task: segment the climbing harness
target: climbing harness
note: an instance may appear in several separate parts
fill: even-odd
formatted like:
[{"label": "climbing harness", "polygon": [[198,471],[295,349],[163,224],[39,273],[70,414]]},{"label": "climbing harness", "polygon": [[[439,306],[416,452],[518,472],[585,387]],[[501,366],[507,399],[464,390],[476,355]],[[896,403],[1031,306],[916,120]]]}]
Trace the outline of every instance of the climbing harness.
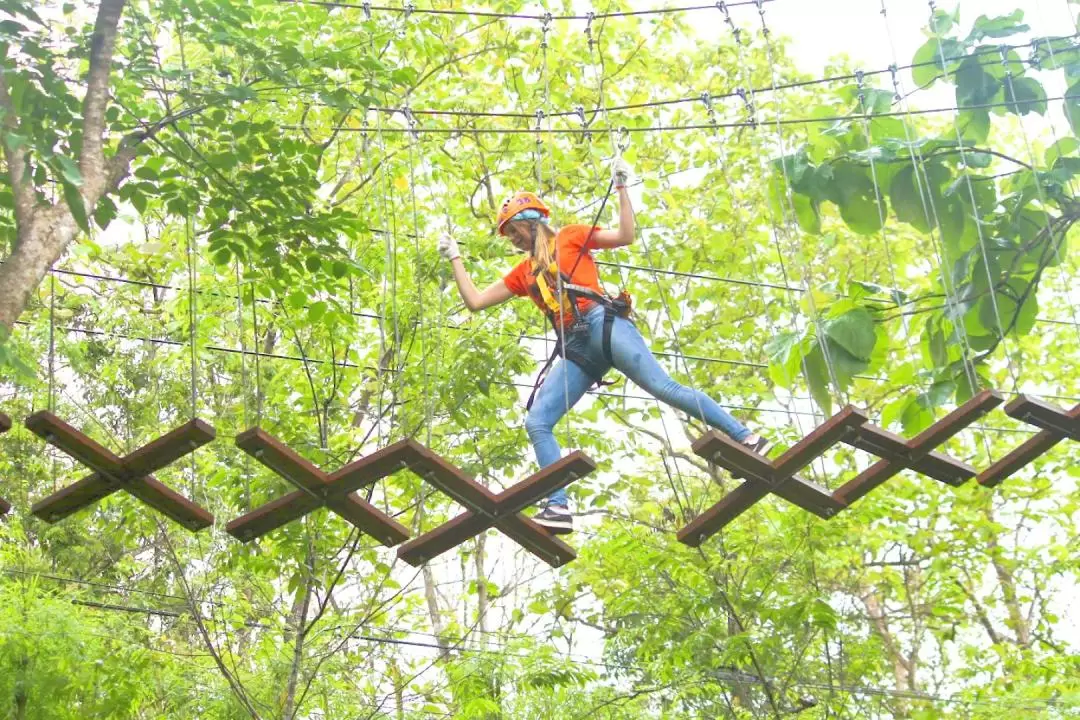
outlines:
[{"label": "climbing harness", "polygon": [[[598,304],[604,308],[604,320],[602,334],[602,353],[609,366],[614,364],[611,347],[611,336],[616,316],[629,320],[632,314],[632,298],[624,288],[614,298],[603,291],[573,283],[574,275],[596,230],[596,224],[614,188],[614,180],[612,180],[587,236],[569,273],[562,272],[556,261],[542,269],[536,259],[532,260],[532,274],[535,279],[530,289],[533,298],[544,310],[556,333],[556,345],[538,374],[526,406],[527,410],[531,409],[537,393],[556,358],[563,356],[591,375],[597,387],[614,384],[603,379],[603,374],[594,374],[591,363],[567,343],[567,338],[587,333],[589,329],[578,300],[587,300],[586,313]],[[561,281],[562,294],[552,291],[552,283],[548,280],[556,277]],[[573,321],[566,322],[568,311]]]}]

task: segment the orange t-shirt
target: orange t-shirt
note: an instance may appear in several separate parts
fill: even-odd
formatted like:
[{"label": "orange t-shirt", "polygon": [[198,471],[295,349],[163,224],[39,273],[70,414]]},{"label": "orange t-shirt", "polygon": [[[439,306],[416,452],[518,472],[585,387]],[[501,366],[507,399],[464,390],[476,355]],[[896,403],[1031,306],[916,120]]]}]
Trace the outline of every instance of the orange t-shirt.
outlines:
[{"label": "orange t-shirt", "polygon": [[[560,229],[555,239],[558,263],[561,271],[568,276],[574,268],[571,283],[601,292],[596,264],[590,251],[597,248],[595,240],[589,238],[592,227],[585,225],[569,225]],[[514,295],[531,297],[533,301],[546,315],[547,309],[540,294],[532,268],[532,259],[527,257],[502,278],[506,286]],[[588,298],[576,298],[579,310],[584,311],[594,304]],[[573,321],[573,317],[566,317],[563,321],[566,325]]]}]

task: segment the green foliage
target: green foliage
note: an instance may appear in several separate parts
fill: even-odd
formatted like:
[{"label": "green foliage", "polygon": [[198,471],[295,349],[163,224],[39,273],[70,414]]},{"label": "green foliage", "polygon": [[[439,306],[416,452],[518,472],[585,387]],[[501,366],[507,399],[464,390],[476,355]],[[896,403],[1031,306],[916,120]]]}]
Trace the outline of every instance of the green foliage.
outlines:
[{"label": "green foliage", "polygon": [[[1080,167],[1072,158],[1078,147],[1075,136],[1059,139],[1042,157],[1020,159],[992,146],[1007,115],[1046,115],[1060,106],[1076,131],[1076,98],[1050,103],[1041,79],[1028,74],[1029,68],[1046,71],[1064,68],[1067,79],[1080,55],[1075,38],[1036,38],[1033,43],[1035,63],[1024,62],[1015,50],[981,44],[983,40],[1009,38],[1029,30],[1020,11],[1000,17],[979,16],[968,35],[960,35],[959,14],[938,9],[930,26],[931,37],[913,56],[915,82],[924,88],[941,81],[954,86],[959,113],[953,126],[922,123],[912,116],[893,118],[903,108],[890,102],[891,95],[862,84],[840,90],[821,115],[844,110],[853,116],[810,134],[806,144],[776,162],[771,191],[775,206],[790,191],[797,221],[804,232],[822,232],[821,208],[833,203],[846,228],[888,244],[908,227],[925,236],[925,252],[939,270],[926,275],[938,282],[903,288],[908,300],[889,306],[873,305],[883,345],[920,327],[933,341],[923,371],[935,388],[953,387],[955,400],[961,402],[979,388],[969,379],[959,382],[959,367],[992,362],[1006,338],[1031,334],[1039,311],[1039,296],[1046,271],[1064,261],[1070,228],[1080,217],[1071,179]],[[833,354],[811,342],[793,356],[781,340],[771,356],[774,379],[791,388],[795,357],[805,362],[804,377],[819,407],[831,408],[822,367]],[[850,387],[855,365],[846,353],[829,370],[840,393]],[[808,325],[814,326],[838,313],[830,304],[848,302],[842,295],[815,304]],[[920,407],[930,410],[950,400],[941,390],[920,395]],[[921,413],[904,427],[916,429],[930,421],[932,414]],[[907,398],[905,414],[914,407],[914,396]]]},{"label": "green foliage", "polygon": [[[576,562],[554,573],[493,531],[417,571],[325,509],[246,545],[223,533],[223,523],[295,489],[236,448],[231,438],[257,424],[327,471],[407,436],[421,440],[497,491],[533,470],[520,396],[544,350],[544,321],[523,301],[474,317],[464,313],[433,239],[450,228],[478,285],[495,281],[518,257],[490,229],[499,200],[516,188],[541,186],[560,223],[589,220],[607,180],[607,125],[701,124],[701,108],[687,104],[593,119],[593,138],[490,133],[485,128],[519,128],[511,119],[423,116],[421,125],[446,132],[410,136],[402,119],[375,106],[464,110],[621,105],[729,89],[736,74],[747,88],[798,79],[778,37],[687,47],[691,16],[608,18],[593,36],[553,23],[545,76],[540,75],[539,26],[388,13],[296,3],[180,0],[126,6],[108,118],[110,150],[139,125],[191,109],[141,150],[118,193],[85,210],[90,231],[58,264],[55,299],[46,283],[0,352],[4,372],[2,410],[17,420],[45,407],[123,454],[187,421],[193,412],[216,427],[218,439],[155,477],[212,510],[218,526],[193,537],[122,491],[53,526],[32,517],[31,505],[84,473],[18,425],[0,438],[0,492],[15,508],[0,524],[0,717],[13,716],[17,696],[34,717],[482,719],[607,720],[797,717],[1067,717],[1078,701],[1075,625],[1077,470],[1066,441],[993,494],[981,487],[948,488],[906,473],[827,524],[776,498],[766,499],[698,551],[676,542],[675,533],[737,484],[684,449],[704,429],[637,398],[630,382],[585,399],[557,434],[564,447],[586,450],[602,469],[570,488],[582,524]],[[941,9],[913,72],[917,83],[946,82],[966,104],[958,119],[894,116],[893,90],[852,84],[831,95],[818,87],[758,97],[784,117],[850,118],[783,128],[784,158],[770,127],[636,134],[626,156],[642,179],[638,226],[647,242],[602,258],[679,275],[601,268],[606,280],[630,286],[641,331],[677,378],[720,399],[787,448],[810,432],[812,403],[831,413],[840,397],[872,411],[878,424],[913,435],[981,387],[1009,388],[1014,370],[1042,394],[1076,395],[1077,336],[1062,291],[1076,275],[1071,177],[1080,166],[1080,139],[1035,135],[1040,115],[1075,120],[1078,106],[1047,97],[1047,72],[1077,84],[1074,38],[1040,38],[1030,49],[1042,70],[995,47],[1021,29],[1024,17],[979,18],[971,29]],[[30,148],[37,187],[57,199],[79,186],[79,101],[93,7],[50,7],[50,31],[36,24],[32,3],[11,3],[0,31],[27,51],[4,56],[27,134],[4,141]],[[361,494],[418,534],[461,511],[414,474],[402,471]],[[1031,436],[1006,430],[958,435],[944,450],[981,468]],[[867,458],[841,446],[802,474],[833,489],[867,468]],[[15,241],[10,188],[0,186],[0,253]],[[603,89],[592,71],[603,53]]]}]

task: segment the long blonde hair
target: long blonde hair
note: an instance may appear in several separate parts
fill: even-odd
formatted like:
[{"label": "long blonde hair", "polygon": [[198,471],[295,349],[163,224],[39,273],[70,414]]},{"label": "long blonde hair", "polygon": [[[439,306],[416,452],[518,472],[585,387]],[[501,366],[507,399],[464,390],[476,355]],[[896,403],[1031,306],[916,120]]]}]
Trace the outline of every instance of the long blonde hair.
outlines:
[{"label": "long blonde hair", "polygon": [[546,272],[556,258],[552,248],[553,244],[552,241],[557,235],[556,230],[546,223],[535,221],[537,226],[536,238],[531,255],[539,268]]}]

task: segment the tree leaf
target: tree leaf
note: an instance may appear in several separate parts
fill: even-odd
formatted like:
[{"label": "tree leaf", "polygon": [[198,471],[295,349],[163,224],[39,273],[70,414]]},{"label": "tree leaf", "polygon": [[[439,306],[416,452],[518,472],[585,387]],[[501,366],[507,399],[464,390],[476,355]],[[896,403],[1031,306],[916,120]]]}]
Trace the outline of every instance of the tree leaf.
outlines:
[{"label": "tree leaf", "polygon": [[825,415],[832,415],[832,400],[829,388],[829,375],[822,350],[815,340],[812,349],[806,356],[803,364],[804,376],[806,378],[811,395]]},{"label": "tree leaf", "polygon": [[990,104],[1002,87],[1001,81],[986,71],[978,56],[970,56],[961,62],[954,76],[956,84],[956,102],[960,108]]},{"label": "tree leaf", "polygon": [[69,157],[62,155],[56,155],[57,163],[65,181],[78,188],[83,186],[83,178],[77,164]]},{"label": "tree leaf", "polygon": [[1080,135],[1080,82],[1076,82],[1066,90],[1065,111],[1067,117],[1074,135]]},{"label": "tree leaf", "polygon": [[81,191],[74,185],[64,180],[61,184],[65,201],[76,223],[83,232],[89,234],[90,229],[85,204]]},{"label": "tree leaf", "polygon": [[854,357],[864,361],[869,361],[874,349],[877,338],[874,320],[870,312],[862,308],[858,308],[826,322],[824,326],[826,335],[842,347]]},{"label": "tree leaf", "polygon": [[1024,13],[1022,9],[1018,9],[1008,15],[991,18],[985,15],[979,16],[975,22],[972,30],[967,39],[968,42],[978,42],[986,38],[1001,38],[1029,31],[1030,27],[1023,23]]},{"label": "tree leaf", "polygon": [[1007,108],[1010,112],[1020,115],[1026,115],[1033,112],[1044,116],[1048,109],[1046,92],[1040,83],[1032,78],[1013,78],[1007,79],[1005,89]]},{"label": "tree leaf", "polygon": [[915,84],[920,87],[925,87],[944,74],[952,72],[965,54],[966,47],[954,39],[948,38],[941,39],[932,37],[917,50],[912,60],[912,73]]}]

